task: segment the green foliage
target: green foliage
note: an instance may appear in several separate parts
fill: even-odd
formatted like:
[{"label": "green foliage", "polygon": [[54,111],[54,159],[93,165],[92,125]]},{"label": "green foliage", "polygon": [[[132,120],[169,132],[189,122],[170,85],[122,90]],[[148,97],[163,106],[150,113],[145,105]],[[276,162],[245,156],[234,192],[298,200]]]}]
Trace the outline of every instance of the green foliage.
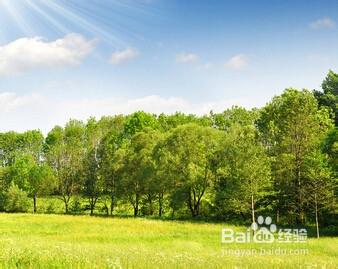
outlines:
[{"label": "green foliage", "polygon": [[270,172],[270,161],[262,145],[257,138],[257,133],[253,126],[248,126],[242,127],[239,125],[233,125],[229,130],[217,154],[217,159],[215,159],[215,166],[217,177],[217,182],[215,186],[215,203],[219,214],[225,216],[230,213],[234,213],[247,216],[250,211],[254,220],[255,211],[261,201],[268,193],[271,189]]},{"label": "green foliage", "polygon": [[236,106],[235,106],[230,109],[225,110],[223,113],[216,113],[218,114],[211,113],[211,118],[213,122],[213,126],[218,129],[223,130],[227,130],[234,125],[247,126],[252,126],[257,118],[258,118],[258,112],[257,110],[253,110],[249,111],[244,108]]},{"label": "green foliage", "polygon": [[[165,170],[169,179],[171,187],[174,191],[171,197],[176,201],[170,202],[176,205],[186,203],[191,213],[194,217],[199,215],[203,196],[212,183],[214,176],[212,172],[211,159],[217,148],[220,142],[221,136],[221,132],[209,127],[204,127],[194,124],[186,124],[178,127],[171,132],[162,145],[161,151],[162,157],[158,158],[160,161],[158,166]],[[178,198],[183,200],[177,202]]]},{"label": "green foliage", "polygon": [[331,115],[332,119],[334,119],[336,128],[338,125],[338,74],[333,72],[334,71],[330,70],[322,84],[323,93],[322,91],[320,91],[314,90],[313,92],[318,102],[319,107],[328,107],[331,111]]},{"label": "green foliage", "polygon": [[154,115],[141,111],[137,112],[136,112],[129,116],[128,117],[124,126],[124,132],[125,136],[129,138],[135,134],[144,130],[144,128],[148,127],[153,129],[157,129],[159,127],[158,122],[155,115]]},{"label": "green foliage", "polygon": [[[222,112],[202,116],[180,113],[155,115],[140,111],[127,116],[120,115],[111,117],[91,118],[86,122],[71,120],[63,127],[55,126],[44,139],[40,131],[33,130],[22,133],[9,132],[0,134],[0,209],[4,210],[6,193],[15,185],[34,201],[30,205],[34,212],[60,213],[62,202],[66,213],[140,215],[167,217],[180,217],[223,218],[240,220],[247,222],[254,219],[256,212],[263,212],[275,217],[278,223],[317,222],[320,226],[334,224],[337,210],[337,130],[332,125],[332,106],[337,94],[337,75],[331,71],[323,83],[323,93],[312,92],[305,90],[287,89],[262,108],[249,110],[235,106]],[[50,196],[54,197],[55,205],[44,203]]]},{"label": "green foliage", "polygon": [[12,184],[7,191],[4,196],[4,208],[6,212],[16,213],[21,212],[27,212],[29,208],[29,200],[27,194],[27,193],[20,189],[17,185],[13,184]]},{"label": "green foliage", "polygon": [[319,148],[321,143],[327,134],[332,125],[329,119],[329,115],[325,108],[319,109],[316,100],[311,92],[306,90],[300,91],[293,89],[287,89],[282,95],[274,98],[261,112],[261,116],[258,121],[258,125],[262,134],[263,143],[265,144],[272,159],[272,170],[274,185],[276,193],[276,209],[277,213],[287,215],[290,221],[304,222],[306,211],[305,205],[308,195],[306,187],[306,175],[307,167],[306,158]]}]

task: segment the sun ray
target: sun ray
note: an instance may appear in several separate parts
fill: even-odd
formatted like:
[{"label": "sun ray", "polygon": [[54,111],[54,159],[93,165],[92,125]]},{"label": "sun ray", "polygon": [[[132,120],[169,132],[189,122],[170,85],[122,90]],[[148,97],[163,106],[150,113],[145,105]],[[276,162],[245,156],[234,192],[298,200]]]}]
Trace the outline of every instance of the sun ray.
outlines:
[{"label": "sun ray", "polygon": [[69,33],[70,31],[70,30],[54,18],[41,8],[32,1],[30,0],[24,0],[29,7],[36,12],[50,23],[61,32],[64,33]]},{"label": "sun ray", "polygon": [[[103,1],[97,0],[79,2],[71,0],[0,0],[0,25],[7,25],[0,28],[0,38],[5,41],[14,37],[23,36],[53,36],[54,31],[57,34],[79,33],[97,38],[116,48],[128,46],[134,40],[145,40],[144,36],[139,34],[138,28],[142,27],[142,23],[149,17],[158,15],[139,1],[134,1],[126,2],[118,0]],[[19,31],[15,30],[16,26]]]},{"label": "sun ray", "polygon": [[11,0],[2,0],[1,3],[1,4],[6,10],[10,15],[15,22],[16,24],[22,32],[23,33],[27,36],[32,36],[34,32],[32,28],[30,27],[29,23],[25,20],[20,8]]},{"label": "sun ray", "polygon": [[102,38],[106,40],[108,42],[113,44],[120,43],[124,43],[124,42],[115,36],[114,36],[110,33],[102,29],[98,26],[90,22],[81,16],[63,6],[62,4],[56,3],[56,1],[51,0],[47,0],[42,3],[45,5],[49,8],[53,10],[64,17],[68,20],[71,21],[76,25],[86,31],[98,35]]}]

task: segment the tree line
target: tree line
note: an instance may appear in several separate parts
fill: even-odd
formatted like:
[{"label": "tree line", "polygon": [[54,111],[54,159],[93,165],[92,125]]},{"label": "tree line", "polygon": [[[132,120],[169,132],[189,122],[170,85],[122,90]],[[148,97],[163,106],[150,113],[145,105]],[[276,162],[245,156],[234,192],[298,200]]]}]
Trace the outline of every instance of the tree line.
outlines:
[{"label": "tree line", "polygon": [[113,215],[116,207],[129,205],[135,216],[143,215],[209,217],[221,219],[255,220],[255,213],[266,213],[276,217],[277,223],[289,223],[300,224],[313,223],[325,225],[332,224],[337,216],[337,155],[338,151],[337,122],[338,75],[330,70],[322,85],[322,91],[299,90],[290,88],[274,98],[263,108],[249,110],[239,107],[233,107],[221,113],[213,113],[203,116],[179,113],[154,115],[140,111],[126,116],[122,115],[102,117],[99,121],[92,117],[88,121],[70,120],[64,127],[56,126],[44,137],[40,131],[33,130],[22,133],[10,132],[0,133],[0,210],[10,212],[25,211],[28,197],[33,203],[34,212],[37,211],[39,197],[55,196],[62,200],[67,214],[74,197],[80,196],[86,199],[90,213],[94,214],[99,200],[108,215]]}]

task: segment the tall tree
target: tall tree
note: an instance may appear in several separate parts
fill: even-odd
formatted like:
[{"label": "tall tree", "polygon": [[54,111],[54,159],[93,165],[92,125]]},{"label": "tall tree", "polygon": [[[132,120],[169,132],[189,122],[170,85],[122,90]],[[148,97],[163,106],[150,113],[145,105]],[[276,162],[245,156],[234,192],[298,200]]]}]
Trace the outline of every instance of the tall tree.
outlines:
[{"label": "tall tree", "polygon": [[305,217],[304,204],[306,195],[305,174],[305,168],[304,163],[306,156],[318,148],[322,139],[332,125],[327,109],[318,109],[317,102],[312,93],[306,90],[300,91],[293,89],[288,89],[280,96],[274,97],[272,101],[263,108],[258,124],[261,131],[265,146],[272,158],[273,175],[277,202],[276,209],[277,219],[281,212],[288,213],[289,216],[294,217],[298,223],[304,223]]},{"label": "tall tree", "polygon": [[208,188],[213,183],[214,175],[212,172],[211,159],[217,148],[220,142],[221,136],[221,132],[209,127],[204,127],[194,124],[188,124],[180,126],[173,130],[165,140],[162,150],[167,152],[166,163],[170,163],[169,170],[167,175],[170,179],[175,190],[172,196],[173,199],[184,199],[184,201],[187,205],[193,217],[200,215],[202,199]]},{"label": "tall tree", "polygon": [[85,152],[85,125],[80,121],[72,120],[69,121],[64,129],[57,126],[47,135],[45,149],[47,161],[54,170],[57,180],[57,191],[65,205],[65,212],[68,213],[70,199],[74,194],[78,193],[82,185],[83,179],[83,167]]},{"label": "tall tree", "polygon": [[139,215],[139,208],[142,197],[146,197],[146,199],[149,204],[150,212],[152,209],[154,196],[153,181],[155,174],[153,161],[152,157],[153,149],[159,139],[160,139],[161,135],[158,131],[153,130],[147,127],[143,132],[136,133],[132,138],[126,150],[125,159],[123,169],[123,180],[122,184],[125,195],[133,207],[135,216]]},{"label": "tall tree", "polygon": [[113,126],[113,119],[107,117],[103,117],[100,121],[96,121],[94,118],[90,118],[87,123],[85,133],[85,140],[86,154],[84,160],[84,176],[85,178],[83,192],[86,197],[88,197],[88,201],[90,206],[90,213],[92,216],[97,202],[100,197],[104,194],[104,190],[105,184],[103,176],[101,172],[103,159],[102,148],[103,142],[105,137],[110,131]]},{"label": "tall tree", "polygon": [[215,203],[220,214],[225,214],[231,212],[240,214],[245,217],[246,212],[251,212],[252,222],[255,222],[255,213],[258,202],[265,197],[269,190],[271,185],[270,176],[270,163],[263,147],[259,142],[257,132],[253,126],[242,126],[235,124],[229,129],[222,142],[220,149],[215,158],[217,179],[215,186]]},{"label": "tall tree", "polygon": [[33,199],[33,210],[35,214],[37,211],[37,197],[40,195],[44,195],[48,194],[53,190],[54,186],[54,179],[53,174],[51,168],[47,164],[41,163],[37,163],[34,156],[29,154],[25,154],[17,158],[14,164],[10,168],[8,180],[9,180],[21,189],[27,192],[28,196]]},{"label": "tall tree", "polygon": [[[125,155],[125,150],[124,146],[126,141],[124,141],[124,129],[125,117],[121,115],[111,118],[111,125],[108,133],[104,137],[101,143],[99,150],[100,162],[100,166],[99,173],[102,178],[104,186],[103,194],[103,198],[108,197],[108,199],[103,199],[108,214],[113,214],[113,211],[118,199],[120,187],[121,177],[122,168]],[[110,205],[108,205],[108,200],[110,200]]]},{"label": "tall tree", "polygon": [[331,172],[328,162],[327,157],[323,153],[318,150],[313,152],[306,157],[305,162],[305,173],[307,193],[306,199],[309,207],[312,212],[314,212],[316,228],[317,237],[319,239],[320,235],[319,222],[320,216],[325,210],[330,211],[335,210],[335,200],[334,187],[336,183],[333,178]]},{"label": "tall tree", "polygon": [[322,87],[323,91],[319,91],[315,90],[313,92],[317,100],[320,107],[326,106],[326,107],[330,108],[331,117],[333,118],[335,122],[335,126],[338,127],[338,73],[334,73],[331,69],[328,73],[322,84]]}]

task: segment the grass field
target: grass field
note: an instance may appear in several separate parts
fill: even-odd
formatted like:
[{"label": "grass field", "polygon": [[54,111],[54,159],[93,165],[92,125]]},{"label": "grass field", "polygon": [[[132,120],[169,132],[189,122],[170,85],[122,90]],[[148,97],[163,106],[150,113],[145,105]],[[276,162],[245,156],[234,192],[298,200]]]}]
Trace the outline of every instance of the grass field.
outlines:
[{"label": "grass field", "polygon": [[[308,254],[292,255],[246,255],[242,256],[230,255],[224,250],[234,249],[258,249],[262,247],[266,250],[279,247],[293,249],[299,248],[299,244],[272,244],[258,244],[222,244],[220,239],[221,229],[229,226],[225,224],[212,224],[125,218],[106,218],[82,216],[44,215],[16,214],[0,214],[0,262],[1,268],[337,268],[338,262],[338,238],[309,239],[301,248],[308,248]],[[236,229],[244,229],[244,227],[232,227]]]}]

